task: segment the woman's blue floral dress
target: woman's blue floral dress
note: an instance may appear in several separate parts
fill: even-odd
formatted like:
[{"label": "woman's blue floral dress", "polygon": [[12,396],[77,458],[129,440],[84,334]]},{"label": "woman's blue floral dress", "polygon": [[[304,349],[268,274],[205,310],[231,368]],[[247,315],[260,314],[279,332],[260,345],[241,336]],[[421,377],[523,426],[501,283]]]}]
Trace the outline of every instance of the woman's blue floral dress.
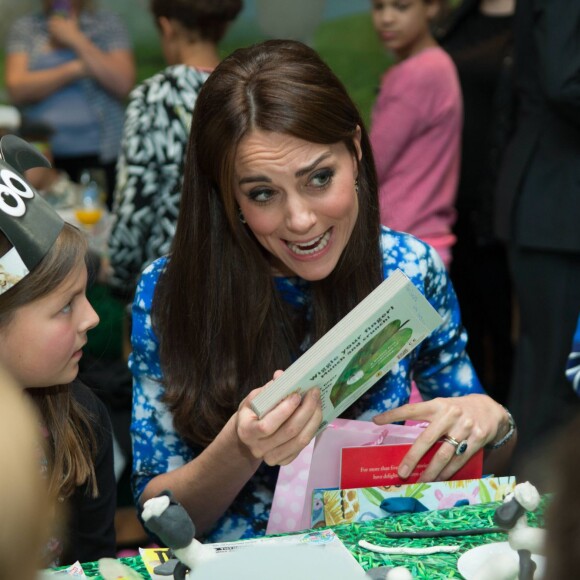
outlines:
[{"label": "woman's blue floral dress", "polygon": [[[353,405],[354,416],[367,421],[378,413],[405,404],[409,398],[412,379],[416,383],[424,398],[455,396],[484,392],[465,350],[467,336],[461,324],[457,299],[443,264],[435,251],[429,246],[410,235],[383,228],[381,239],[384,278],[399,267],[426,297],[443,318],[443,324],[417,348],[398,364]],[[150,313],[156,283],[166,263],[166,258],[160,258],[145,270],[139,282],[133,307],[132,352],[129,365],[134,376],[132,424],[131,430],[133,445],[133,484],[135,499],[139,498],[148,482],[157,475],[176,469],[193,459],[203,449],[188,446],[173,427],[172,415],[162,400],[163,392],[158,340],[152,329]],[[278,471],[263,464],[205,539],[211,542],[236,540],[264,534]],[[277,278],[277,287],[286,301],[309,308],[309,283],[299,278]]]}]

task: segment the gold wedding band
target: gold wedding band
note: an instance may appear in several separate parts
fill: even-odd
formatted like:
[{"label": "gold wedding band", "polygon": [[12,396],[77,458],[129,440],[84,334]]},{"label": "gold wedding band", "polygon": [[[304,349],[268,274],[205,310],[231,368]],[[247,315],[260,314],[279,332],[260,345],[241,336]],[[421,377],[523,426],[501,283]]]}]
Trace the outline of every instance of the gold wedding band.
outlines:
[{"label": "gold wedding band", "polygon": [[446,434],[442,439],[443,442],[447,442],[455,447],[455,455],[459,456],[465,453],[468,447],[468,442],[466,439],[459,442],[454,438]]}]

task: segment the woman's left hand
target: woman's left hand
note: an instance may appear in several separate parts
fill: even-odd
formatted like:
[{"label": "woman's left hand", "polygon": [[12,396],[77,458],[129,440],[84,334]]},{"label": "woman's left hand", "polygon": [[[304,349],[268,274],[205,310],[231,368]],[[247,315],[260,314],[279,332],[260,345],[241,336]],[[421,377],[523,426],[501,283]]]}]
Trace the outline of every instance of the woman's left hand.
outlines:
[{"label": "woman's left hand", "polygon": [[422,457],[436,442],[446,436],[453,438],[457,442],[467,441],[467,447],[464,453],[456,455],[456,445],[444,442],[436,453],[428,466],[421,476],[419,481],[447,480],[473,456],[482,446],[497,440],[505,434],[509,428],[509,422],[505,409],[488,395],[473,394],[458,397],[438,398],[429,401],[405,405],[378,415],[373,419],[375,423],[380,425],[408,420],[429,422],[429,424],[418,438],[400,464],[398,471],[400,477],[404,479],[412,472]]}]

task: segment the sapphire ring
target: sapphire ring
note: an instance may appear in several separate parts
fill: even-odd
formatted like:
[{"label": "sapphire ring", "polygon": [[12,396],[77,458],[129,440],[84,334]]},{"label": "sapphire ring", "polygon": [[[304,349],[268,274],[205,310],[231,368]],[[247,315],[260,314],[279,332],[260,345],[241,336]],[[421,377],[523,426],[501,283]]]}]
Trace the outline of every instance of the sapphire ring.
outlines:
[{"label": "sapphire ring", "polygon": [[455,455],[459,456],[464,454],[468,448],[468,444],[467,440],[458,441],[454,438],[446,434],[442,439],[443,442],[447,442],[455,447]]}]

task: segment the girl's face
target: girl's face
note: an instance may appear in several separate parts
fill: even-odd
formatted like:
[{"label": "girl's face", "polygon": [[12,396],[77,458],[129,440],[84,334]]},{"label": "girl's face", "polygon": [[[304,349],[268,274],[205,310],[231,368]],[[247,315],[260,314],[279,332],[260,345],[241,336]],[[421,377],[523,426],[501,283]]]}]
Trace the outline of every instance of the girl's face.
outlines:
[{"label": "girl's face", "polygon": [[[270,252],[274,274],[294,275],[312,281],[324,279],[332,272],[349,240],[358,216],[358,198],[355,188],[357,173],[357,159],[343,143],[324,145],[309,142],[283,134],[255,130],[241,141],[237,150],[235,166],[235,197],[247,224],[261,245]],[[361,157],[360,128],[354,140],[357,156]]]},{"label": "girl's face", "polygon": [[436,16],[439,7],[436,0],[372,0],[372,16],[374,26],[384,47],[395,54],[401,60],[413,56],[425,48],[435,45],[429,26],[430,21]]},{"label": "girl's face", "polygon": [[69,383],[76,378],[83,347],[87,341],[87,331],[96,326],[99,321],[98,316],[86,298],[87,271],[84,263],[80,263],[69,275],[57,289],[42,298],[19,308],[6,326],[0,329],[0,362],[24,388],[47,387]]}]

